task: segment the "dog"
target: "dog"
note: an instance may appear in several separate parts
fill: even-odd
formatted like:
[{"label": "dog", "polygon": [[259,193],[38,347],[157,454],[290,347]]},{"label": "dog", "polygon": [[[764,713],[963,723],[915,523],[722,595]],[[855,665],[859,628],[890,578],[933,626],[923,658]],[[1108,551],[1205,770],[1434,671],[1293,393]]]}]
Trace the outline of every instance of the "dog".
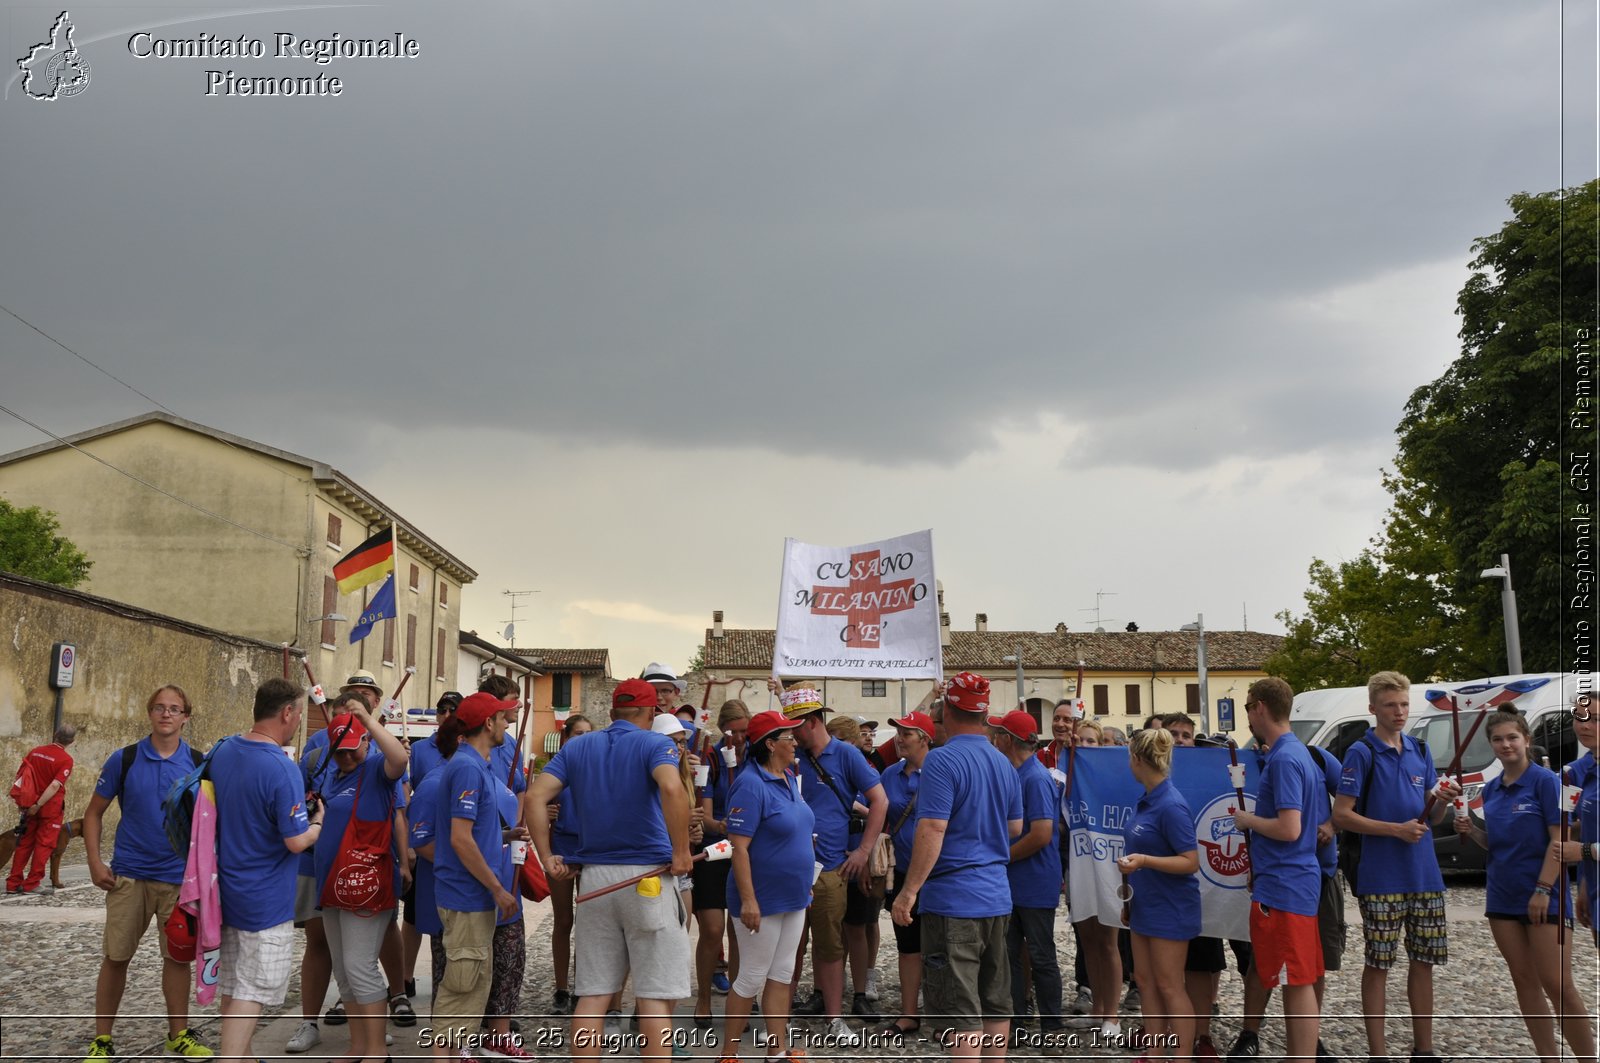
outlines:
[{"label": "dog", "polygon": [[[59,873],[61,862],[68,844],[75,838],[82,837],[83,819],[79,818],[64,823],[57,840],[55,848],[49,859],[49,875],[51,884],[56,890],[64,887]],[[20,824],[17,828],[0,832],[0,867],[8,870],[20,837]]]}]

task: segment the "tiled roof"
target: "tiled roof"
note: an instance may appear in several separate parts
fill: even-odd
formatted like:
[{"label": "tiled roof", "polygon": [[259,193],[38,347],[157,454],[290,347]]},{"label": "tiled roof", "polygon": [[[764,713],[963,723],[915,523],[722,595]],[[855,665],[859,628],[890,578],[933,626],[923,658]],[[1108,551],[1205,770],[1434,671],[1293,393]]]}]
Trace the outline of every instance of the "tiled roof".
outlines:
[{"label": "tiled roof", "polygon": [[[945,673],[963,670],[1004,670],[1015,666],[1001,659],[1020,650],[1025,669],[1075,670],[1081,658],[1087,671],[1197,671],[1197,634],[1191,631],[1105,632],[984,632],[953,630],[943,655]],[[726,628],[720,640],[706,630],[704,666],[708,669],[767,669],[772,665],[775,630]],[[1283,644],[1283,636],[1248,631],[1206,631],[1207,665],[1210,671],[1255,671]]]},{"label": "tiled roof", "polygon": [[555,671],[590,672],[604,675],[609,673],[609,650],[602,648],[516,648],[510,652],[521,657],[540,658],[542,662],[539,667],[546,672]]}]

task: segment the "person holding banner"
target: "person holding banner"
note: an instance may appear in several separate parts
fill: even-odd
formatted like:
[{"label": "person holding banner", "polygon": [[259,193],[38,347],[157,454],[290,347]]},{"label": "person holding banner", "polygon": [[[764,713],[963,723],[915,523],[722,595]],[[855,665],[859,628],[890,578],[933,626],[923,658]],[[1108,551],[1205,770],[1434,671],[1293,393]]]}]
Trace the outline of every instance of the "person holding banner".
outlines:
[{"label": "person holding banner", "polygon": [[[649,730],[658,705],[656,689],[643,679],[628,679],[614,689],[611,726],[561,748],[535,780],[530,792],[534,807],[546,807],[568,789],[577,815],[579,847],[572,860],[582,867],[582,885],[588,893],[643,875],[636,884],[576,905],[575,933],[585,946],[578,951],[574,990],[577,996],[570,1032],[572,1056],[581,1059],[598,1059],[602,1045],[601,1028],[604,1011],[631,971],[635,987],[639,1029],[647,1041],[640,1049],[641,1058],[666,1061],[670,1054],[671,1011],[676,1001],[690,996],[691,960],[686,913],[675,890],[665,886],[657,869],[666,866],[669,875],[687,875],[693,866],[689,848],[689,800],[681,781],[679,759],[673,741]],[[551,849],[548,816],[535,816],[530,825],[536,852],[552,883],[573,877],[573,867]]]},{"label": "person holding banner", "polygon": [[911,863],[891,913],[896,924],[907,926],[921,896],[927,1005],[955,1031],[950,1051],[957,1058],[1005,1058],[1012,1007],[1007,937],[1012,904],[1007,874],[1012,842],[1023,829],[1022,789],[1015,768],[989,742],[985,732],[989,705],[989,680],[973,673],[961,672],[950,680],[943,697],[946,744],[930,752],[923,765],[919,812]]},{"label": "person holding banner", "polygon": [[1369,1054],[1377,1059],[1389,1056],[1385,1030],[1387,975],[1396,961],[1403,933],[1409,964],[1406,987],[1413,1032],[1412,1059],[1424,1063],[1438,1063],[1433,1044],[1434,968],[1449,961],[1444,885],[1429,827],[1422,817],[1429,793],[1438,790],[1430,820],[1442,821],[1462,789],[1454,780],[1437,778],[1433,756],[1423,742],[1403,733],[1410,713],[1410,681],[1404,674],[1384,670],[1371,676],[1366,687],[1373,726],[1346,750],[1333,812],[1334,826],[1363,836],[1353,884],[1362,918],[1365,945],[1361,989]]},{"label": "person holding banner", "polygon": [[1571,909],[1565,873],[1550,842],[1560,840],[1562,785],[1554,772],[1530,761],[1530,734],[1524,717],[1516,711],[1498,710],[1483,725],[1502,772],[1482,788],[1484,828],[1477,827],[1469,817],[1455,819],[1456,831],[1487,851],[1486,914],[1493,938],[1509,969],[1522,1017],[1541,1060],[1557,1060],[1559,1048],[1551,1011],[1552,1004],[1567,1044],[1577,1058],[1593,1063],[1596,1058],[1595,1035],[1572,973],[1570,938],[1563,931]]},{"label": "person holding banner", "polygon": [[1594,715],[1600,701],[1591,691],[1581,690],[1572,699],[1572,718],[1577,740],[1589,752],[1566,768],[1566,782],[1579,791],[1579,803],[1576,811],[1580,836],[1575,840],[1552,842],[1552,849],[1559,860],[1578,865],[1580,888],[1577,895],[1576,912],[1579,924],[1589,928],[1594,939],[1600,943],[1600,883],[1600,824],[1600,775],[1596,766],[1596,750],[1600,740],[1600,723]]},{"label": "person holding banner", "polygon": [[1314,984],[1325,974],[1317,919],[1322,889],[1320,863],[1316,852],[1318,827],[1329,815],[1324,779],[1289,723],[1293,699],[1292,687],[1280,678],[1270,677],[1253,682],[1246,694],[1245,714],[1251,733],[1269,750],[1259,776],[1255,811],[1233,809],[1235,826],[1251,834],[1250,850],[1254,873],[1249,926],[1254,959],[1262,987],[1269,990],[1281,985],[1289,1057],[1315,1056],[1321,1017]]},{"label": "person holding banner", "polygon": [[1127,899],[1135,972],[1148,1036],[1161,1035],[1161,1043],[1176,1049],[1173,1057],[1151,1055],[1145,1058],[1190,1058],[1195,1045],[1195,1016],[1186,984],[1185,966],[1190,941],[1201,934],[1201,897],[1196,874],[1199,864],[1194,817],[1187,802],[1170,781],[1174,737],[1162,727],[1135,732],[1129,743],[1129,765],[1134,778],[1145,789],[1124,829],[1124,855],[1116,862],[1133,894]]},{"label": "person holding banner", "polygon": [[753,768],[740,772],[729,793],[726,832],[733,845],[732,874],[724,898],[739,945],[740,969],[726,1000],[723,1063],[736,1063],[753,1002],[759,992],[768,1035],[767,1056],[770,1060],[798,1054],[785,1050],[796,956],[809,905],[815,866],[811,840],[815,819],[793,773],[797,744],[793,723],[779,711],[765,711],[748,722],[748,756]]}]

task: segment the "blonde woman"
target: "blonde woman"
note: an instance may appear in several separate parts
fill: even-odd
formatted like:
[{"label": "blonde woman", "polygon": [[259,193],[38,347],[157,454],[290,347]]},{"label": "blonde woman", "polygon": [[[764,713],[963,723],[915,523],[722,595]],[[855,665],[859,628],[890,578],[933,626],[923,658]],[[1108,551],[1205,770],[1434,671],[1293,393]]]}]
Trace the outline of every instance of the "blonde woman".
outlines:
[{"label": "blonde woman", "polygon": [[1140,987],[1146,1033],[1153,1036],[1152,1044],[1175,1049],[1175,1057],[1152,1046],[1147,1059],[1190,1058],[1194,1047],[1195,1019],[1185,983],[1185,965],[1190,940],[1199,936],[1201,907],[1198,880],[1198,851],[1192,810],[1170,781],[1173,736],[1162,727],[1136,732],[1129,741],[1129,765],[1135,779],[1145,789],[1124,829],[1124,854],[1117,863],[1132,891],[1128,918],[1136,979]]}]

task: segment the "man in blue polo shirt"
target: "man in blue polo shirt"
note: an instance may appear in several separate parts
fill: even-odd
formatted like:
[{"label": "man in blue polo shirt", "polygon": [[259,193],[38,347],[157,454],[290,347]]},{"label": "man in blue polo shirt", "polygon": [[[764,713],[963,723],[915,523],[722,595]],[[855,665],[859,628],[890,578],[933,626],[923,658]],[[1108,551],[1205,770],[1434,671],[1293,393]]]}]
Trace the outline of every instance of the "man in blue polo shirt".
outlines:
[{"label": "man in blue polo shirt", "polygon": [[1253,957],[1261,984],[1267,991],[1281,985],[1289,1058],[1314,1056],[1321,1022],[1314,985],[1325,974],[1317,916],[1321,894],[1321,867],[1317,854],[1317,828],[1329,816],[1324,778],[1289,725],[1294,692],[1284,680],[1271,677],[1254,682],[1247,691],[1245,710],[1250,731],[1268,751],[1259,776],[1255,810],[1235,809],[1235,825],[1251,834],[1250,848],[1254,877],[1250,923]]},{"label": "man in blue polo shirt", "polygon": [[[572,863],[581,866],[580,892],[589,893],[643,874],[638,884],[576,906],[574,936],[584,946],[577,951],[574,1010],[570,1034],[573,1058],[599,1058],[603,1013],[631,971],[637,1002],[639,1029],[646,1039],[640,1058],[666,1060],[670,1054],[671,1011],[676,1000],[690,996],[690,952],[686,914],[672,882],[653,872],[667,865],[671,875],[687,875],[693,866],[688,841],[690,799],[682,784],[675,742],[649,729],[658,704],[655,688],[641,678],[620,682],[613,694],[612,725],[567,742],[536,778],[529,796],[534,808],[544,809],[568,787],[578,826],[579,847]],[[531,838],[551,880],[571,878],[574,870],[551,850],[549,816],[530,816]]]},{"label": "man in blue polo shirt", "polygon": [[[105,761],[86,811],[83,832],[92,882],[107,893],[103,954],[95,995],[96,1036],[86,1058],[115,1057],[111,1033],[126,986],[128,965],[153,918],[162,927],[176,906],[186,861],[175,853],[165,835],[162,801],[175,782],[192,769],[199,758],[181,735],[193,709],[184,690],[169,684],[156,690],[146,702],[151,733],[133,746],[117,750]],[[214,1054],[188,1031],[189,964],[171,958],[165,934],[158,934],[162,956],[162,989],[168,1012],[168,1055],[206,1058]],[[112,864],[108,869],[101,857],[103,815],[113,799],[118,800],[122,815],[116,831]]]},{"label": "man in blue polo shirt", "polygon": [[[846,882],[860,877],[887,815],[887,798],[876,773],[858,747],[831,737],[823,717],[828,711],[814,687],[796,686],[781,692],[780,701],[785,718],[794,721],[799,748],[795,768],[803,796],[815,817],[816,857],[824,869],[813,886],[813,902],[807,914],[816,993],[807,1005],[794,1008],[796,1014],[821,1015],[827,1020],[829,1041],[838,1048],[859,1044],[859,1035],[842,1020],[845,952],[844,921],[847,904]],[[869,811],[864,818],[851,823],[856,793],[865,797]],[[862,840],[854,849],[846,850],[853,834]]]},{"label": "man in blue polo shirt", "polygon": [[1438,780],[1430,751],[1420,741],[1403,733],[1410,713],[1409,678],[1395,671],[1373,674],[1367,685],[1374,726],[1346,752],[1333,814],[1336,827],[1364,835],[1354,888],[1362,917],[1365,948],[1361,993],[1370,1056],[1380,1059],[1389,1057],[1385,1029],[1387,975],[1396,960],[1403,932],[1409,960],[1407,991],[1413,1027],[1413,1060],[1438,1063],[1433,1048],[1434,966],[1447,963],[1448,950],[1444,887],[1429,828],[1420,818],[1430,790],[1440,793],[1431,818],[1437,823],[1448,813],[1461,788],[1452,780]]},{"label": "man in blue polo shirt", "polygon": [[910,865],[893,907],[892,917],[898,925],[908,925],[920,895],[927,1013],[944,1017],[954,1031],[951,1056],[963,1058],[1004,1058],[1013,1001],[1006,939],[1012,906],[1008,873],[1012,841],[1023,832],[1022,790],[1016,769],[986,739],[989,681],[965,671],[951,678],[943,694],[946,743],[925,758],[919,792],[919,817]]},{"label": "man in blue polo shirt", "polygon": [[227,740],[212,753],[210,776],[214,782],[217,812],[218,885],[223,922],[219,974],[222,1020],[221,1055],[228,1058],[255,1058],[250,1046],[261,1010],[283,1003],[292,970],[297,855],[314,845],[321,831],[321,808],[308,818],[301,774],[282,748],[298,734],[305,706],[305,691],[287,680],[276,678],[265,681],[256,692],[252,728]]},{"label": "man in blue polo shirt", "polygon": [[1020,709],[988,718],[993,743],[1017,771],[1023,802],[1023,834],[1012,842],[1007,870],[1012,906],[1007,938],[1010,963],[1013,1031],[1022,1032],[1027,987],[1021,974],[1024,949],[1029,959],[1041,1033],[1046,1036],[1064,1031],[1062,1015],[1062,981],[1054,938],[1056,913],[1060,903],[1063,878],[1057,829],[1060,799],[1053,777],[1035,755],[1038,744],[1038,725],[1029,713]]}]

